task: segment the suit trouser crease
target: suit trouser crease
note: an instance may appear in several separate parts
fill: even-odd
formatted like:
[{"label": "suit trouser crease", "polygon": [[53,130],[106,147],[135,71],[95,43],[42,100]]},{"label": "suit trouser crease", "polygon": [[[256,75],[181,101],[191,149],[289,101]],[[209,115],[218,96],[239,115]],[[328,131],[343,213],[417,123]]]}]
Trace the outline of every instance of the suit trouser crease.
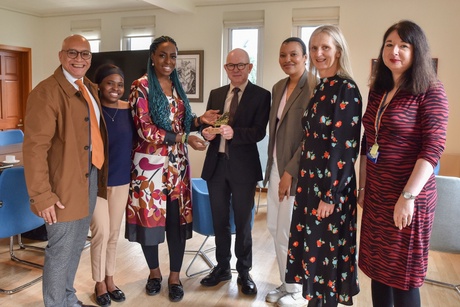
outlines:
[{"label": "suit trouser crease", "polygon": [[274,240],[274,245],[280,276],[280,280],[285,286],[287,292],[292,293],[302,291],[302,285],[293,283],[285,283],[285,277],[287,262],[287,255],[292,213],[295,196],[285,197],[282,202],[279,202],[278,194],[280,179],[278,166],[275,158],[271,168],[268,185],[267,200],[267,227]]},{"label": "suit trouser crease", "polygon": [[256,182],[251,183],[235,181],[230,179],[227,159],[220,157],[216,169],[212,177],[207,182],[210,199],[214,230],[215,234],[216,254],[216,259],[219,267],[230,268],[232,234],[230,230],[230,206],[232,206],[234,213],[236,235],[235,244],[235,254],[237,258],[236,268],[239,274],[243,274],[248,273],[252,266],[252,237],[251,228],[252,212],[254,205],[254,199],[256,186]]},{"label": "suit trouser crease", "polygon": [[93,166],[90,171],[89,184],[89,215],[83,219],[67,222],[59,222],[52,225],[46,225],[48,236],[48,244],[45,251],[45,260],[43,274],[43,294],[44,302],[46,307],[55,307],[78,306],[78,300],[76,296],[76,291],[73,286],[82,251],[84,247],[88,233],[91,217],[95,207],[97,195],[97,169]]},{"label": "suit trouser crease", "polygon": [[96,206],[92,218],[90,226],[91,234],[91,253],[92,275],[93,280],[97,282],[102,282],[106,276],[114,276],[116,265],[116,252],[118,243],[122,220],[125,213],[129,188],[129,184],[114,186],[108,187],[107,192],[107,200],[100,197],[97,198]]}]

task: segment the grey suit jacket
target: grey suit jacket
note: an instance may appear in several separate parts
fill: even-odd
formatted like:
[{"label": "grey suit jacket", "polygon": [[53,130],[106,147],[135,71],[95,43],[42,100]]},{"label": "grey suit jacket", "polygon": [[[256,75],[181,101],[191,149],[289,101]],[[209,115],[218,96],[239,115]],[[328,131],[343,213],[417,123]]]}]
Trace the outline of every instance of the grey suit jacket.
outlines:
[{"label": "grey suit jacket", "polygon": [[268,182],[273,161],[273,152],[276,138],[276,156],[280,178],[286,170],[293,178],[290,194],[291,196],[295,195],[299,170],[299,166],[301,147],[301,143],[303,139],[303,128],[301,122],[302,116],[310,101],[311,95],[308,85],[307,78],[307,71],[305,71],[286,103],[279,122],[277,124],[277,115],[281,100],[290,77],[281,80],[274,85],[272,91],[272,105],[269,118],[269,134],[268,157],[264,183]]}]

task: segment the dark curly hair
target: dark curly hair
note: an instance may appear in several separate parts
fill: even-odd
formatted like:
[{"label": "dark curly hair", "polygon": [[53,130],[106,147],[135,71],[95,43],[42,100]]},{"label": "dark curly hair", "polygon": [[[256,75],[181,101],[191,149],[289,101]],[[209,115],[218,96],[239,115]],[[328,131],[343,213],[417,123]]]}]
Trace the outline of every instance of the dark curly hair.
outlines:
[{"label": "dark curly hair", "polygon": [[395,85],[390,69],[384,64],[382,56],[386,41],[388,37],[393,31],[397,31],[402,41],[412,45],[413,49],[412,55],[413,59],[412,64],[401,76],[400,89],[407,91],[415,95],[426,92],[437,80],[436,73],[433,64],[427,39],[423,31],[418,25],[411,21],[407,20],[403,20],[391,26],[385,33],[377,62],[375,74],[371,79],[370,85],[371,89],[378,91],[391,91]]},{"label": "dark curly hair", "polygon": [[[149,93],[148,98],[150,113],[153,122],[160,128],[168,131],[172,131],[172,127],[170,117],[169,118],[170,112],[169,103],[167,97],[164,95],[152,65],[151,55],[154,54],[159,45],[166,42],[171,42],[177,48],[176,42],[170,36],[160,36],[154,40],[150,46],[149,53],[149,57],[147,66]],[[185,108],[184,130],[188,135],[190,132],[190,127],[193,119],[189,101],[183,89],[178,77],[177,71],[175,68],[170,76],[171,80],[181,99],[183,100]]]}]

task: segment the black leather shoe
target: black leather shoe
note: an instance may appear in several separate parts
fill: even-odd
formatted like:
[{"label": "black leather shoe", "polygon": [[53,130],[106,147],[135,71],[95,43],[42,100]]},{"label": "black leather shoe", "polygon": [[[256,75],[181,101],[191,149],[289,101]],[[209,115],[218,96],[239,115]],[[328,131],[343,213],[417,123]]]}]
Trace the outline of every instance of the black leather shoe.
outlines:
[{"label": "black leather shoe", "polygon": [[182,283],[178,284],[169,284],[168,287],[169,293],[169,297],[170,301],[174,302],[178,302],[181,301],[184,295],[184,293]]},{"label": "black leather shoe", "polygon": [[98,307],[94,305],[89,305],[83,304],[83,303],[82,301],[78,301],[74,306],[85,307]]},{"label": "black leather shoe", "polygon": [[218,267],[214,267],[210,273],[199,282],[204,286],[214,286],[221,282],[222,281],[230,280],[232,277],[230,269],[225,269]]},{"label": "black leather shoe", "polygon": [[160,292],[161,288],[161,284],[162,278],[152,278],[151,280],[149,277],[147,283],[145,287],[146,289],[146,293],[151,296],[156,295]]},{"label": "black leather shoe", "polygon": [[241,287],[241,292],[247,295],[253,295],[257,294],[257,289],[256,285],[249,274],[240,274],[238,277],[237,282]]},{"label": "black leather shoe", "polygon": [[[111,305],[111,300],[109,295],[107,292],[103,294],[98,296],[97,293],[96,288],[95,286],[94,297],[95,295],[95,300],[97,304],[98,305],[102,307],[107,307]],[[86,306],[82,304],[81,306]]]},{"label": "black leather shoe", "polygon": [[112,301],[119,302],[125,301],[125,295],[122,290],[121,290],[117,287],[115,288],[117,289],[111,292],[109,291],[108,293]]}]

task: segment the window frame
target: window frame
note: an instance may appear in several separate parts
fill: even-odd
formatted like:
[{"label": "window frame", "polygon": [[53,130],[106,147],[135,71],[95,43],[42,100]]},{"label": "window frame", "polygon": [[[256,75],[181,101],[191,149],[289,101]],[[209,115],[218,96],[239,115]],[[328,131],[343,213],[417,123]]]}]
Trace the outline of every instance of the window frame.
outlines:
[{"label": "window frame", "polygon": [[264,30],[262,25],[251,25],[249,21],[247,24],[242,23],[238,25],[231,25],[225,26],[223,36],[223,48],[224,52],[222,62],[222,69],[221,84],[226,85],[230,83],[230,81],[224,68],[223,67],[226,62],[226,58],[229,52],[235,48],[232,44],[234,30],[258,30],[256,63],[252,63],[256,72],[255,76],[256,80],[254,83],[258,85],[263,84],[263,72],[261,63],[263,62],[263,54],[262,50],[263,42]]}]

